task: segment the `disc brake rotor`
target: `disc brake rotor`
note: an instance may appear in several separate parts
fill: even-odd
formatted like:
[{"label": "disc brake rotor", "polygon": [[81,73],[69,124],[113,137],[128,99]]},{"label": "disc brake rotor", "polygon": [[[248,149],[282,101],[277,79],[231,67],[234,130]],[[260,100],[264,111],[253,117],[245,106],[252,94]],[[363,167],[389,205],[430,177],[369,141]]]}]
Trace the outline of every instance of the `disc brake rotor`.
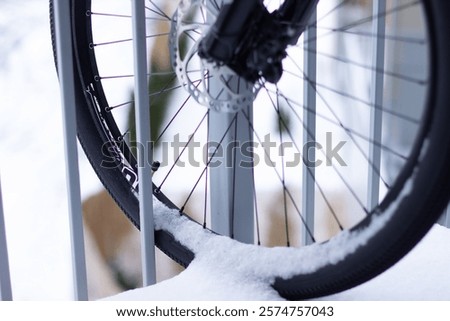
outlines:
[{"label": "disc brake rotor", "polygon": [[169,42],[172,66],[181,84],[198,103],[219,112],[236,112],[252,103],[262,85],[262,80],[252,84],[239,76],[227,66],[201,59],[198,55],[198,49],[200,41],[216,18],[219,12],[208,0],[185,0],[180,2],[172,20]]}]

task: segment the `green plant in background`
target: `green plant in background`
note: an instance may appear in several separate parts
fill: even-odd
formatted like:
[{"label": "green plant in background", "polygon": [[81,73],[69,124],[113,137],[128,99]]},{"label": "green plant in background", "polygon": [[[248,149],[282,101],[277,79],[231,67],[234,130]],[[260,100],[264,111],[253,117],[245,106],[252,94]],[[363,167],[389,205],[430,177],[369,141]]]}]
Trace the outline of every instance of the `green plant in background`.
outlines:
[{"label": "green plant in background", "polygon": [[[152,62],[150,67],[151,75],[149,78],[149,82],[150,104],[150,115],[151,137],[151,141],[156,142],[155,147],[158,145],[157,139],[161,131],[162,125],[168,110],[168,103],[171,97],[171,88],[173,87],[176,81],[176,76],[168,70],[163,68],[156,62]],[[136,136],[135,111],[135,105],[132,103],[128,116],[129,137],[131,146],[134,147]],[[133,93],[131,101],[135,101]]]},{"label": "green plant in background", "polygon": [[[149,71],[148,90],[150,97],[149,101],[150,117],[151,139],[155,143],[161,131],[162,125],[168,109],[172,91],[170,90],[174,85],[176,81],[176,76],[172,69],[169,50],[168,37],[164,36],[168,34],[170,26],[162,22],[158,22],[151,27],[151,33],[162,36],[154,37],[155,41],[152,46],[149,58]],[[129,111],[128,116],[129,139],[132,150],[135,150],[136,133],[135,112],[135,104],[133,103]],[[130,100],[134,102],[134,94],[132,91]],[[158,147],[156,142],[154,147]]]},{"label": "green plant in background", "polygon": [[[159,145],[160,141],[158,140],[165,117],[169,108],[169,103],[174,91],[172,89],[176,86],[177,80],[176,74],[173,71],[170,59],[168,37],[163,36],[155,37],[155,42],[152,47],[150,55],[150,74],[148,84],[148,90],[150,97],[150,115],[151,139],[154,143],[155,148]],[[129,111],[128,118],[129,138],[131,147],[135,146],[136,135],[135,112],[134,102]],[[156,25],[152,34],[167,35],[169,32],[167,24],[161,23]],[[184,50],[187,44],[186,41],[180,41],[179,46],[180,50]],[[134,101],[134,95],[132,92],[130,101]]]}]

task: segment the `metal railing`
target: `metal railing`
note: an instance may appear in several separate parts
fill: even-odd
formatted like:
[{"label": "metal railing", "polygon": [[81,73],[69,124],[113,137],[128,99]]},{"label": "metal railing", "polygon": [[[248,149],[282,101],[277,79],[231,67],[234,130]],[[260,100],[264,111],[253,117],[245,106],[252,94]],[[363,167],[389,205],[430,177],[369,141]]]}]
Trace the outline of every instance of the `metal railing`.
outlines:
[{"label": "metal railing", "polygon": [[82,217],[79,174],[76,129],[75,89],[74,82],[74,67],[72,55],[72,43],[70,19],[66,18],[70,16],[70,0],[55,0],[54,6],[56,33],[56,41],[58,61],[58,70],[61,92],[61,102],[62,106],[64,139],[66,173],[68,198],[69,202],[69,217],[71,237],[72,255],[72,262],[74,282],[74,295],[77,300],[87,300],[88,298],[83,226]]},{"label": "metal railing", "polygon": [[[55,0],[55,18],[58,65],[63,113],[68,193],[72,250],[74,283],[74,296],[76,300],[88,300],[85,256],[79,180],[76,132],[76,121],[74,83],[74,69],[72,55],[72,36],[69,16],[70,12],[70,0]],[[145,0],[134,0],[132,17],[135,69],[135,93],[137,108],[136,118],[137,130],[137,142],[150,141],[150,117],[148,108],[141,106],[148,106],[147,83],[147,65],[145,13]],[[142,159],[143,163],[139,167],[139,193],[143,281],[144,285],[154,284],[156,280],[155,265],[153,214],[152,198],[147,195],[152,195],[151,160],[151,151],[146,150],[148,144],[141,144],[145,147],[142,155],[138,155],[138,159]]]}]

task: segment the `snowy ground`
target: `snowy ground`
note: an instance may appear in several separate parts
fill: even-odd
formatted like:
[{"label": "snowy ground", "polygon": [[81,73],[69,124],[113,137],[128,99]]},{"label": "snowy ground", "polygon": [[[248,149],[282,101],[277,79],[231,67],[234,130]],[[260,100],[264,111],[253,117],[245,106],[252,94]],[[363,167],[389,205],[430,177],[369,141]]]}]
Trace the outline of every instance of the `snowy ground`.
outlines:
[{"label": "snowy ground", "polygon": [[[62,137],[62,127],[57,80],[54,70],[49,32],[47,0],[30,0],[23,2],[3,0],[0,4],[0,94],[2,101],[0,108],[0,168],[10,261],[13,295],[16,300],[66,300],[72,298],[71,265]],[[346,292],[327,297],[328,300],[450,300],[450,278],[447,271],[450,266],[450,231],[437,225],[421,244],[401,262],[383,275],[366,284]],[[175,278],[151,287],[124,293],[110,299],[125,300],[274,300],[280,299],[268,285],[257,280],[245,278],[232,271],[218,275],[208,260],[194,262],[185,272]],[[99,184],[93,175],[84,157],[80,156],[82,195],[86,196],[99,189]]]}]

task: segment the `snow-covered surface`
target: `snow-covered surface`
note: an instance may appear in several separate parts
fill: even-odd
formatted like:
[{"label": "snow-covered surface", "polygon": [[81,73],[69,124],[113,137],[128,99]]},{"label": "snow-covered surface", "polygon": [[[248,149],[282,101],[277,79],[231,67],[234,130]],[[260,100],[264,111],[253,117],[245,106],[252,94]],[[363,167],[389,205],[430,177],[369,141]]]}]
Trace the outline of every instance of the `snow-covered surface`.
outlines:
[{"label": "snow-covered surface", "polygon": [[[198,283],[194,275],[201,276],[210,281],[206,282],[207,286],[231,285],[234,290],[245,286],[255,292],[258,300],[274,299],[274,292],[270,286],[276,277],[288,278],[293,276],[297,273],[310,273],[325,265],[337,263],[369,240],[390,219],[392,211],[396,206],[395,202],[387,211],[373,220],[371,227],[361,232],[343,232],[322,245],[315,244],[309,247],[295,248],[278,247],[274,248],[258,247],[240,243],[225,237],[216,235],[204,229],[199,225],[180,215],[177,210],[171,210],[154,198],[154,212],[156,228],[169,231],[180,242],[192,250],[195,254],[195,259],[192,267],[186,272],[188,279],[194,279]],[[239,295],[244,295],[245,291],[238,291]],[[180,277],[184,285],[185,276]],[[225,293],[224,299],[228,291],[217,291]],[[220,280],[218,284],[215,280]]]},{"label": "snow-covered surface", "polygon": [[[448,270],[450,266],[450,230],[444,227],[436,225],[418,246],[396,265],[386,272],[367,283],[341,293],[321,298],[325,300],[450,300],[450,279]],[[176,277],[153,286],[130,291],[108,298],[110,300],[282,300],[277,294],[263,279],[251,274],[240,273],[240,262],[230,262],[229,256],[225,253],[218,259],[215,255],[211,255],[195,259],[189,268]]]},{"label": "snow-covered surface", "polygon": [[[30,0],[23,2],[8,0],[0,2],[0,42],[2,53],[0,57],[0,116],[0,168],[14,299],[20,300],[72,299],[70,246],[66,200],[61,112],[56,75],[54,69],[49,33],[47,0]],[[226,251],[228,240],[208,237],[208,242],[199,247],[197,258],[186,271],[174,278],[153,286],[124,293],[111,298],[117,300],[276,300],[281,298],[269,287],[270,275],[261,274],[263,257],[258,251],[241,261],[235,262]],[[436,225],[433,230],[417,248],[392,269],[368,283],[351,290],[325,298],[335,300],[450,300],[450,230]],[[99,189],[99,184],[80,151],[82,195],[86,196]],[[288,265],[283,262],[272,261],[277,269]],[[223,251],[208,251],[217,246]]]}]

